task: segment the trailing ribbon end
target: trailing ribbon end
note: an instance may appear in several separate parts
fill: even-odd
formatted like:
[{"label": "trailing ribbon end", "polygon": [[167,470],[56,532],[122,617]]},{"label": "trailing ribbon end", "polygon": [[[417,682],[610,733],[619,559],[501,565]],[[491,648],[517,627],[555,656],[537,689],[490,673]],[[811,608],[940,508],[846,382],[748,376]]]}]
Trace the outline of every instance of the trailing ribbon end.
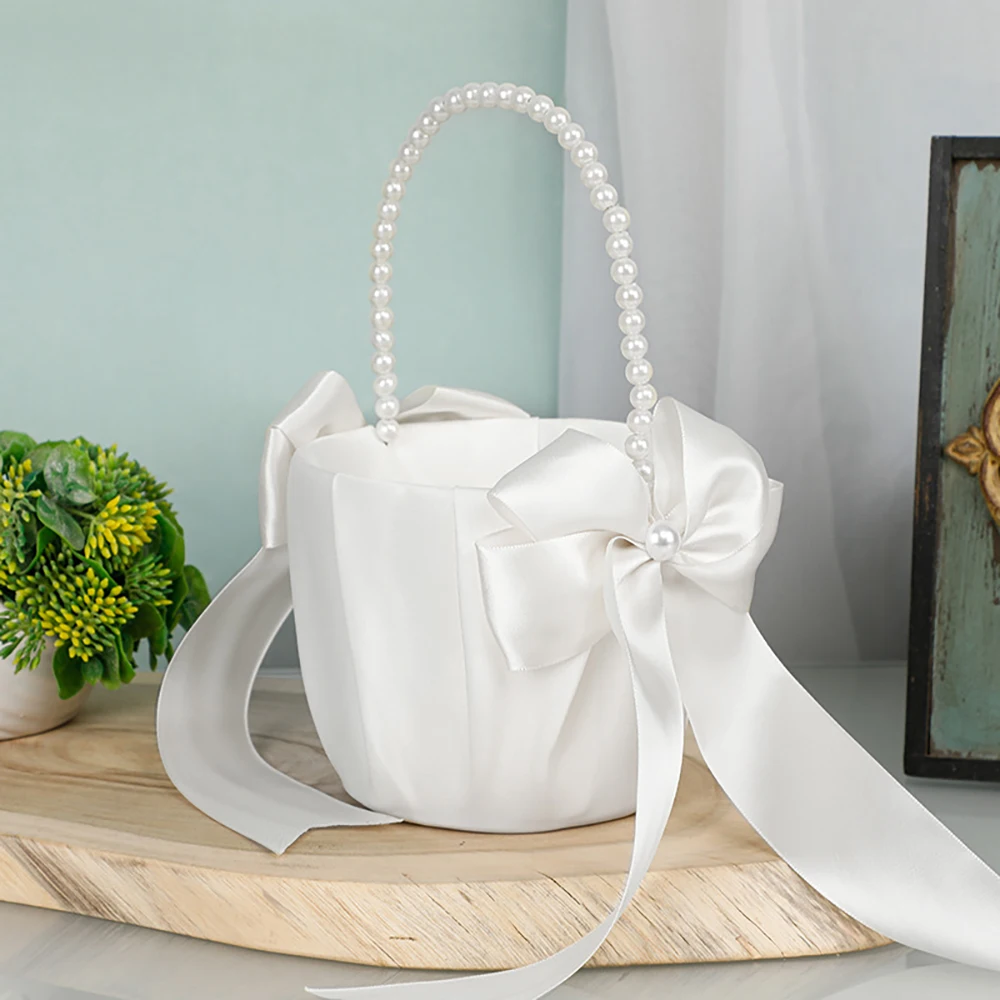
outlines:
[{"label": "trailing ribbon end", "polygon": [[894,941],[959,962],[1000,972],[1000,877],[915,799],[824,711],[789,673],[759,633],[749,615],[738,613],[688,588],[667,585],[665,602],[667,622],[687,714],[703,757],[725,793],[771,847],[820,894],[855,919]]},{"label": "trailing ribbon end", "polygon": [[332,826],[393,824],[400,820],[348,804],[286,776],[266,763],[254,748],[247,725],[247,710],[251,689],[263,656],[291,608],[286,548],[260,550],[215,599],[179,646],[162,683],[157,709],[157,737],[162,761],[169,778],[191,803],[217,821],[279,855],[309,829]]}]

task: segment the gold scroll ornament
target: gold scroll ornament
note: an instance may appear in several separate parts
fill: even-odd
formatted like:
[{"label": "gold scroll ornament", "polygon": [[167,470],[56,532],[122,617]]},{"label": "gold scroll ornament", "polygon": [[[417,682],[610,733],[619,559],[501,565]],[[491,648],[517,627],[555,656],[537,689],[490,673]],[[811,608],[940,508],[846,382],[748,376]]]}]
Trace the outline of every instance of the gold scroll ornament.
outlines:
[{"label": "gold scroll ornament", "polygon": [[984,405],[981,426],[971,426],[967,432],[960,435],[946,445],[944,451],[947,456],[966,467],[970,474],[978,476],[981,491],[994,524],[1000,529],[1000,379],[991,390]]}]

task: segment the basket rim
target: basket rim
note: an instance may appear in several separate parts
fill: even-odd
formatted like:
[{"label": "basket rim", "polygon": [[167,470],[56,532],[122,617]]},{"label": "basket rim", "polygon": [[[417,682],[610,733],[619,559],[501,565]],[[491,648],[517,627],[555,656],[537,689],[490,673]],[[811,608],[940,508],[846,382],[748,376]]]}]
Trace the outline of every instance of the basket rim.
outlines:
[{"label": "basket rim", "polygon": [[[553,417],[512,417],[504,416],[467,420],[450,418],[401,422],[399,439],[393,449],[387,449],[377,436],[373,425],[367,424],[361,427],[319,437],[296,449],[291,461],[292,468],[306,466],[333,479],[343,478],[398,488],[407,487],[422,490],[489,492],[501,477],[560,436],[562,430],[575,429],[585,432],[604,431],[593,435],[622,450],[629,431],[624,422],[593,418]],[[414,461],[406,461],[406,440],[427,448],[427,439],[436,437],[460,439],[465,442],[478,431],[492,431],[509,442],[511,432],[520,429],[525,452],[517,462],[500,464],[488,484],[482,481],[468,484],[435,481],[432,476],[423,481],[413,475]],[[331,452],[337,449],[339,443],[344,446],[343,467],[337,467]],[[548,435],[542,431],[554,424],[560,428],[558,433]],[[435,457],[434,465],[443,469],[448,462]],[[446,440],[435,449],[445,450],[450,442]]]}]

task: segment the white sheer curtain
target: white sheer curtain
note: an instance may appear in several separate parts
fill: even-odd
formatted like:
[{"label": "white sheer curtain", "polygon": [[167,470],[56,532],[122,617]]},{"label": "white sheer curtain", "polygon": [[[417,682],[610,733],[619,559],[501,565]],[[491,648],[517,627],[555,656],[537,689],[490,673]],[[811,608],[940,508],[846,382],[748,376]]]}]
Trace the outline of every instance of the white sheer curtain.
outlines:
[{"label": "white sheer curtain", "polygon": [[[772,475],[786,483],[786,501],[779,538],[761,573],[754,615],[777,651],[791,662],[832,662],[905,657],[929,141],[933,134],[1000,134],[1000,2],[989,0],[569,0],[567,104],[595,140],[630,208],[658,388],[732,425],[759,448]],[[622,417],[628,408],[602,229],[573,175],[566,180],[560,408],[567,413]]]}]

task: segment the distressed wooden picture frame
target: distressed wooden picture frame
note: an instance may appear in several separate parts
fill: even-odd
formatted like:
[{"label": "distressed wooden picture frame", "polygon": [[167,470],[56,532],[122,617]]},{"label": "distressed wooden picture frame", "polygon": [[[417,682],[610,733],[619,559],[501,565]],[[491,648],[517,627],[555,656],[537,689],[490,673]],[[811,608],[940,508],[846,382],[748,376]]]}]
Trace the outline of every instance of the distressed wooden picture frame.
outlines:
[{"label": "distressed wooden picture frame", "polygon": [[915,776],[1000,781],[1000,353],[1000,138],[935,137],[932,141],[916,477],[904,771]]}]

